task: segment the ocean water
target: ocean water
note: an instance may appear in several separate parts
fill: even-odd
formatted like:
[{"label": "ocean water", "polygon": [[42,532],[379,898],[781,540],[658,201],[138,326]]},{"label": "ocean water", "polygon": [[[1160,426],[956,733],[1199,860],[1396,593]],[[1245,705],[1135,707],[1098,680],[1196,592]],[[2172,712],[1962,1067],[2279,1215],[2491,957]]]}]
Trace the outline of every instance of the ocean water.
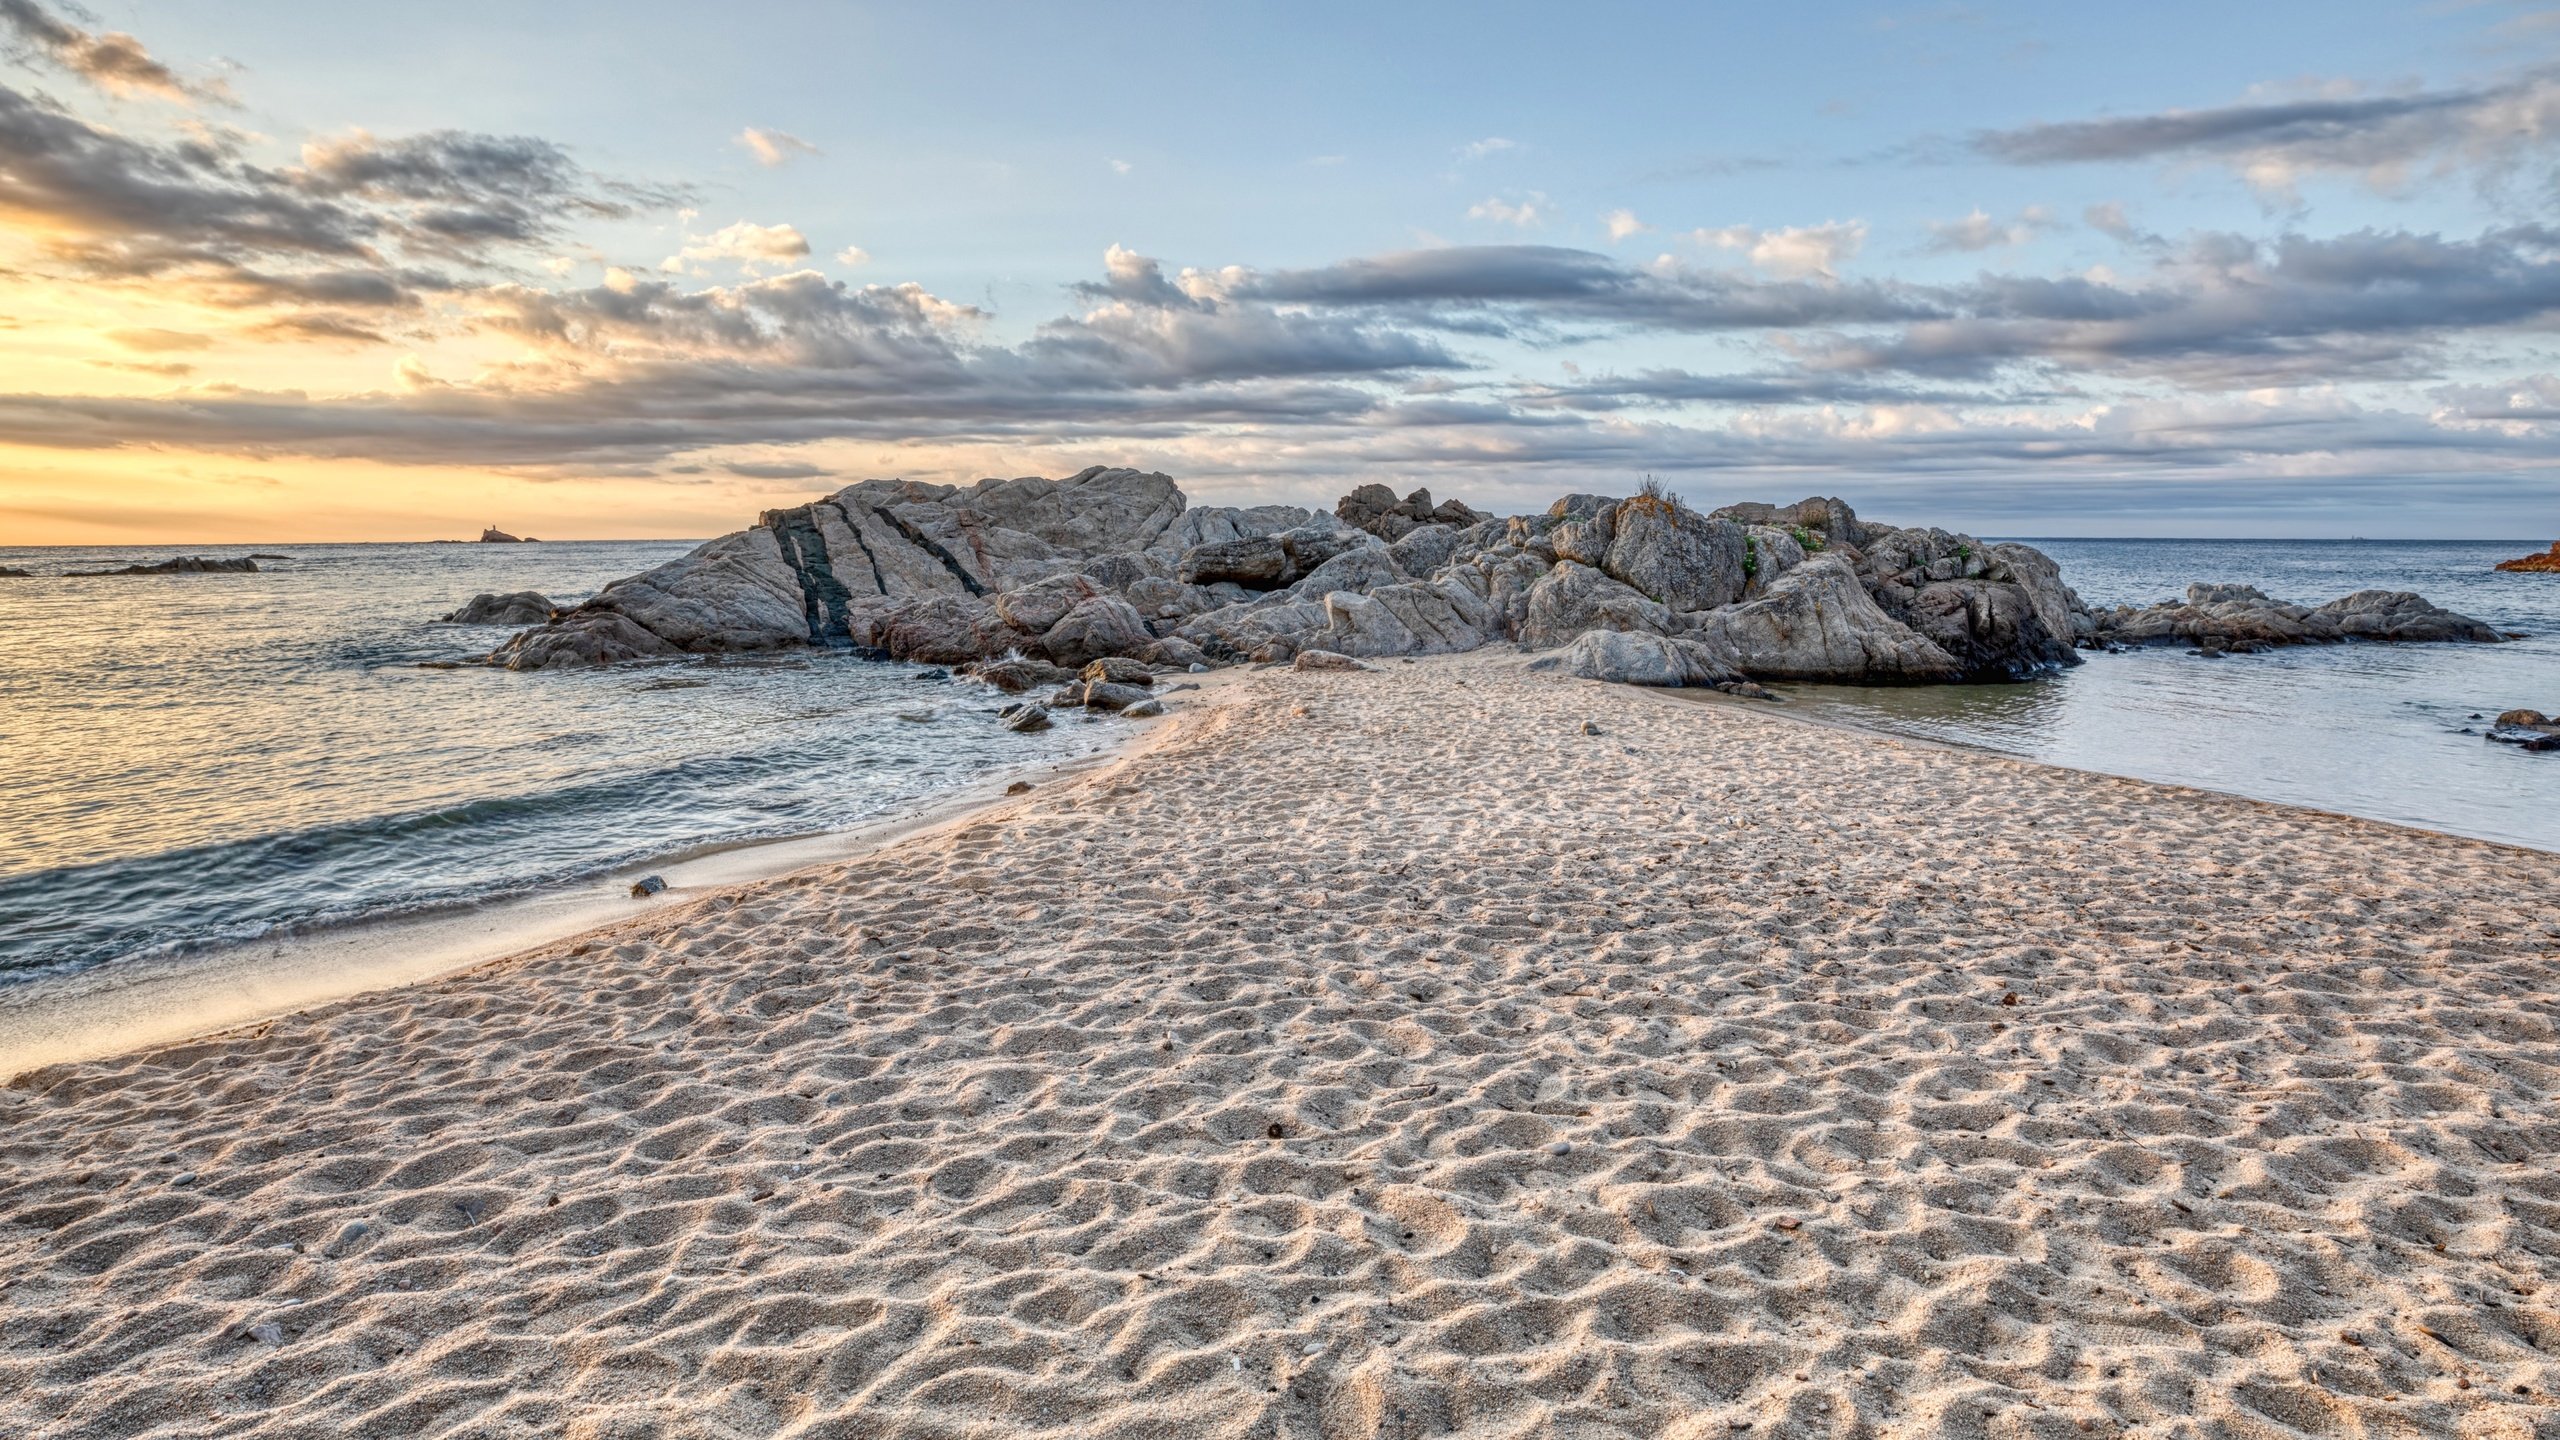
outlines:
[{"label": "ocean water", "polygon": [[[254,546],[282,556],[258,574],[0,580],[0,982],[525,894],[643,862],[743,843],[847,829],[1000,770],[1104,749],[1113,727],[1069,722],[1042,736],[1013,736],[985,714],[1002,700],[975,684],[917,680],[918,668],[817,653],[527,674],[419,666],[488,652],[512,632],[436,621],[476,592],[534,589],[563,604],[690,548],[690,542]],[[253,548],[0,549],[0,563],[39,574]]]},{"label": "ocean water", "polygon": [[2066,581],[2093,605],[2140,604],[2181,597],[2189,581],[2252,583],[2274,597],[2316,604],[2365,588],[2413,590],[2436,603],[2529,638],[2494,646],[2346,644],[2207,660],[2170,648],[2085,656],[2087,664],[2029,684],[1884,690],[1818,686],[1775,687],[1817,714],[1906,735],[1977,746],[2073,767],[2200,787],[2560,852],[2560,753],[2529,753],[2479,737],[2498,712],[2523,707],[2560,714],[2560,575],[2497,573],[2494,562],[2544,548],[2547,543],[2028,539],[2060,562]]}]

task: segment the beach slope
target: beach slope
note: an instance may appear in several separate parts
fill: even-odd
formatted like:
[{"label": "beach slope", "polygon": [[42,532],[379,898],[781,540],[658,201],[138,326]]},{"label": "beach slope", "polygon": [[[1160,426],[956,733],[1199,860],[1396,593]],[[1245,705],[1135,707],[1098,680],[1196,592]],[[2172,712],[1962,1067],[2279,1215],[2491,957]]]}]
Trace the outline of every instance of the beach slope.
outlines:
[{"label": "beach slope", "polygon": [[1777,713],[1525,673],[1516,657],[1479,654],[1344,673],[1252,672],[1123,761],[846,864],[761,883],[453,977],[121,1059],[31,1071],[0,1096],[0,1433],[43,1436],[1112,1437],[2296,1436],[2549,1434],[2560,1375],[2560,885],[2547,855],[1796,723]]}]

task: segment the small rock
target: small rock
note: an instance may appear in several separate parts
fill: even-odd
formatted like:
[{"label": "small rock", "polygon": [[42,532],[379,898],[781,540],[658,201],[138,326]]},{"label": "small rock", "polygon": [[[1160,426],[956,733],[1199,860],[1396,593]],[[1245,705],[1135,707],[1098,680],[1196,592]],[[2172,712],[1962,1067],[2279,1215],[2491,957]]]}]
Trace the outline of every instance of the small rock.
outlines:
[{"label": "small rock", "polygon": [[187,1171],[174,1176],[170,1183],[174,1186],[188,1186],[194,1184],[198,1178],[197,1172]]},{"label": "small rock", "polygon": [[1110,711],[1122,711],[1151,699],[1146,689],[1117,681],[1094,680],[1084,683],[1083,703],[1089,710]]},{"label": "small rock", "polygon": [[1004,728],[1017,733],[1035,733],[1050,728],[1052,721],[1051,713],[1047,706],[1034,702],[1008,708],[1002,721]]},{"label": "small rock", "polygon": [[1018,780],[1009,784],[1005,792],[1008,796],[1024,794],[1035,788],[1032,782],[1025,780]]},{"label": "small rock", "polygon": [[909,710],[896,712],[897,718],[904,722],[918,724],[930,724],[936,719],[934,713],[928,710]]},{"label": "small rock", "polygon": [[1120,713],[1126,718],[1149,718],[1160,717],[1166,714],[1166,708],[1160,699],[1149,699],[1126,707]]},{"label": "small rock", "polygon": [[246,1333],[247,1337],[261,1344],[272,1347],[279,1346],[283,1343],[284,1336],[280,1325],[273,1321],[262,1321],[247,1327]]},{"label": "small rock", "polygon": [[920,671],[913,678],[920,681],[942,681],[950,679],[952,673],[947,668],[935,667]]},{"label": "small rock", "polygon": [[1204,674],[1209,672],[1212,667],[1203,663],[1193,663],[1188,668],[1188,673],[1197,674]]},{"label": "small rock", "polygon": [[1571,1142],[1564,1140],[1557,1140],[1546,1147],[1547,1153],[1554,1156],[1561,1157],[1569,1155],[1572,1149]]},{"label": "small rock", "polygon": [[641,878],[631,886],[631,895],[635,898],[645,898],[662,892],[668,887],[662,877],[653,874]]},{"label": "small rock", "polygon": [[1596,723],[1585,721],[1581,728],[1581,733],[1587,736],[1602,736],[1605,732]]},{"label": "small rock", "polygon": [[1775,1221],[1776,1229],[1787,1232],[1792,1232],[1798,1230],[1802,1222],[1793,1216],[1782,1216]]},{"label": "small rock", "polygon": [[1293,661],[1293,668],[1300,671],[1364,671],[1372,668],[1356,658],[1333,651],[1318,649],[1308,649],[1297,652]]},{"label": "small rock", "polygon": [[1078,674],[1086,682],[1105,682],[1143,687],[1152,686],[1153,669],[1142,661],[1113,656],[1094,660],[1085,665]]}]

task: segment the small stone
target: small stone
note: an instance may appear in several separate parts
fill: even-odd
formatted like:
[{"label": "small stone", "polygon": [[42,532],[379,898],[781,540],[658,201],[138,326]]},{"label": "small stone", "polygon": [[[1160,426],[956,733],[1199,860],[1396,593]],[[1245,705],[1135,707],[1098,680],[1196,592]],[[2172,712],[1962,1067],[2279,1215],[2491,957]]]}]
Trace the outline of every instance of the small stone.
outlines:
[{"label": "small stone", "polygon": [[1781,1216],[1775,1223],[1777,1229],[1787,1232],[1792,1232],[1801,1228],[1801,1221],[1791,1216]]},{"label": "small stone", "polygon": [[261,1344],[272,1347],[282,1345],[284,1337],[281,1326],[273,1321],[262,1321],[248,1327],[246,1331],[247,1337]]},{"label": "small stone", "polygon": [[1204,674],[1209,672],[1211,667],[1203,663],[1194,663],[1188,666],[1188,673],[1197,674]]},{"label": "small stone", "polygon": [[1581,728],[1581,733],[1587,736],[1599,736],[1605,733],[1595,722],[1585,721]]},{"label": "small stone", "polygon": [[1547,1153],[1554,1156],[1562,1157],[1570,1154],[1572,1149],[1571,1142],[1564,1140],[1558,1140],[1553,1142],[1546,1147]]},{"label": "small stone", "polygon": [[1022,794],[1030,792],[1034,787],[1033,783],[1026,780],[1018,780],[1009,784],[1005,792],[1009,796]]},{"label": "small stone", "polygon": [[950,679],[951,673],[947,668],[936,667],[922,670],[913,677],[920,681],[941,681]]},{"label": "small stone", "polygon": [[1008,708],[1002,721],[1004,728],[1017,733],[1034,733],[1048,729],[1052,723],[1051,713],[1047,706],[1034,702]]},{"label": "small stone", "polygon": [[630,893],[635,898],[646,898],[666,891],[667,885],[661,876],[652,874],[641,878],[632,885]]},{"label": "small stone", "polygon": [[185,1171],[173,1177],[170,1183],[174,1186],[188,1186],[194,1184],[198,1177],[197,1173],[192,1171]]},{"label": "small stone", "polygon": [[1120,713],[1126,718],[1150,718],[1164,716],[1167,712],[1162,700],[1150,699],[1126,706]]}]

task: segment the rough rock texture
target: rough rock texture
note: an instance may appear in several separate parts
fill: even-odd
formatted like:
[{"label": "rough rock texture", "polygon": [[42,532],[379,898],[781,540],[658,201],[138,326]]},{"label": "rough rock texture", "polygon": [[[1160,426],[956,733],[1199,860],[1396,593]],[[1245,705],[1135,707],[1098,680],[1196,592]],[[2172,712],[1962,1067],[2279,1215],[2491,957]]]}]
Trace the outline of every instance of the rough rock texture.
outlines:
[{"label": "rough rock texture", "polygon": [[577,613],[562,621],[520,633],[490,657],[490,662],[514,671],[616,663],[636,659],[666,658],[681,655],[684,651],[623,615],[609,611]]},{"label": "rough rock texture", "polygon": [[1136,610],[1124,600],[1105,596],[1081,602],[1040,636],[1040,647],[1058,664],[1077,667],[1102,656],[1131,654],[1154,639]]},{"label": "rough rock texture", "polygon": [[969,674],[1002,692],[1016,694],[1041,686],[1056,685],[1074,678],[1074,672],[1040,660],[1013,657],[979,664],[969,670]]},{"label": "rough rock texture", "polygon": [[114,576],[133,576],[220,573],[259,573],[259,567],[253,560],[246,558],[217,559],[189,556],[156,563],[131,565],[119,568],[64,572],[64,578],[96,578]]},{"label": "rough rock texture", "polygon": [[1663,634],[1674,628],[1669,609],[1587,565],[1563,559],[1529,589],[1519,638],[1533,648],[1542,649],[1565,644],[1581,633],[1595,629]]},{"label": "rough rock texture", "polygon": [[1827,553],[1809,559],[1776,582],[1762,598],[1705,616],[1699,638],[1720,643],[1735,657],[1740,669],[1757,678],[1850,683],[1941,682],[1960,679],[1963,669],[1945,650],[1891,617],[1878,606],[1845,558]]},{"label": "rough rock texture", "polygon": [[1610,577],[1676,611],[1710,611],[1741,599],[1745,586],[1745,530],[1733,521],[1706,517],[1669,498],[1641,494],[1616,507],[1599,568]]},{"label": "rough rock texture", "polygon": [[2490,626],[2435,606],[2410,592],[2362,591],[2314,608],[2274,599],[2252,586],[2200,584],[2190,586],[2185,601],[2113,609],[2093,617],[2097,636],[2104,642],[2123,645],[2191,644],[2210,652],[2248,652],[2293,645],[2338,643],[2349,640],[2496,643],[2504,638]]},{"label": "rough rock texture", "polygon": [[456,610],[441,617],[444,623],[519,626],[542,624],[551,618],[554,607],[548,598],[537,592],[526,591],[505,594],[481,593]]},{"label": "rough rock texture", "polygon": [[2520,572],[2560,573],[2560,542],[2555,542],[2548,552],[2529,555],[2498,563],[2494,568],[2499,571]]},{"label": "rough rock texture", "polygon": [[1531,670],[1556,670],[1585,679],[1671,688],[1730,684],[1742,678],[1734,657],[1714,644],[1690,639],[1625,632],[1592,631],[1577,637],[1573,642],[1530,663]]},{"label": "rough rock texture", "polygon": [[1372,668],[1354,657],[1337,652],[1319,649],[1310,649],[1299,652],[1294,658],[1293,668],[1300,671],[1358,671]]},{"label": "rough rock texture", "polygon": [[2537,752],[2560,752],[2560,721],[2531,709],[2514,709],[2501,713],[2485,737],[2491,741],[2516,745],[2524,749]]},{"label": "rough rock texture", "polygon": [[1493,518],[1454,500],[1435,505],[1427,489],[1417,488],[1400,501],[1385,485],[1369,484],[1357,488],[1337,504],[1335,514],[1342,522],[1392,542],[1425,525],[1471,526]]},{"label": "rough rock texture", "polygon": [[[1877,533],[1858,525],[1870,538],[1863,551],[1870,592],[1884,612],[1928,638],[1955,661],[1967,680],[2018,680],[2081,663],[2075,648],[2082,628],[2074,613],[2086,613],[2059,579],[2059,569],[2048,557],[2023,545],[1986,546],[1972,537],[1924,526]],[[1832,542],[1825,553],[1851,554],[1846,543]]]}]

